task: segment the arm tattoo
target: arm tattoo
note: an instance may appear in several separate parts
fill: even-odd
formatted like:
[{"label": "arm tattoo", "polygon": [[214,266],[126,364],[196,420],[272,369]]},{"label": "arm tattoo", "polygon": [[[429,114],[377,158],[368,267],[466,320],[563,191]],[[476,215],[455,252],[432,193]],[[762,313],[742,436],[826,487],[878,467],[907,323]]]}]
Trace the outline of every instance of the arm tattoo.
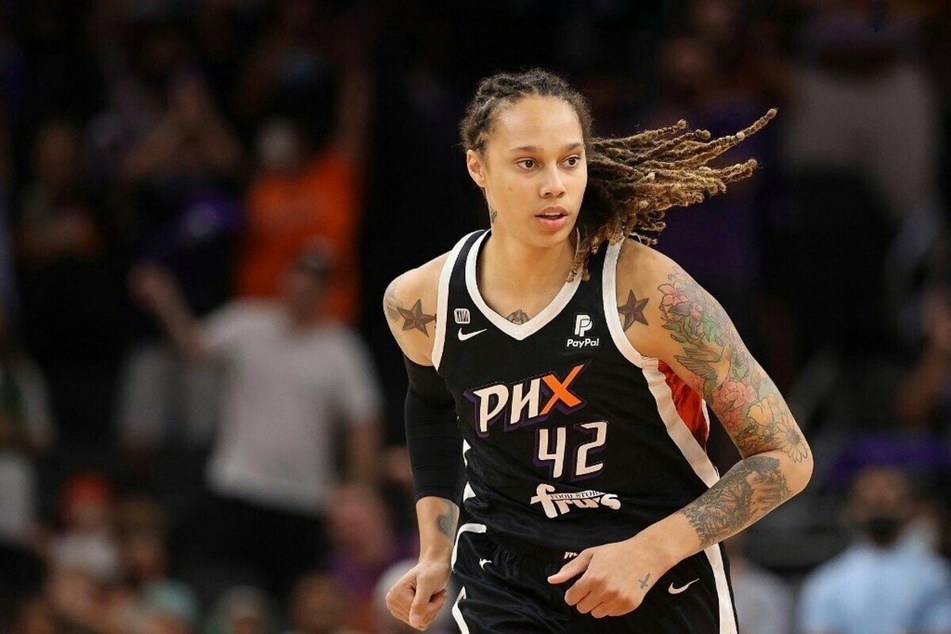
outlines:
[{"label": "arm tattoo", "polygon": [[393,296],[387,295],[385,298],[387,314],[390,319],[394,321],[403,318],[402,330],[404,331],[416,329],[428,336],[427,324],[436,320],[435,315],[430,315],[423,313],[420,299],[417,299],[415,303],[411,309],[404,308],[400,302]]},{"label": "arm tattoo", "polygon": [[388,320],[395,322],[400,318],[400,309],[404,308],[402,303],[396,296],[392,289],[393,284],[385,291],[384,302],[385,312]]},{"label": "arm tattoo", "polygon": [[645,325],[649,325],[643,313],[648,302],[649,298],[637,299],[632,290],[630,290],[626,304],[618,306],[618,312],[623,318],[623,330],[627,330],[633,323],[637,322]]},{"label": "arm tattoo", "polygon": [[512,313],[507,317],[507,320],[516,324],[522,324],[526,323],[530,319],[528,315],[520,309]]},{"label": "arm tattoo", "polygon": [[639,580],[640,588],[643,589],[647,587],[652,573],[648,573],[646,576]]},{"label": "arm tattoo", "polygon": [[677,360],[698,378],[696,387],[710,404],[744,456],[778,448],[798,464],[807,459],[809,450],[776,386],[749,353],[722,307],[682,270],[676,267],[668,277],[668,282],[658,287],[662,294],[660,309],[664,327],[673,339],[681,345],[682,354],[676,356]]},{"label": "arm tattoo", "polygon": [[454,540],[459,513],[459,508],[453,503],[445,501],[445,511],[437,517],[437,526],[440,532],[451,540]]},{"label": "arm tattoo", "polygon": [[713,486],[696,500],[685,507],[681,512],[696,531],[704,549],[738,532],[758,516],[772,510],[791,496],[777,458],[766,456],[753,456],[738,463]]},{"label": "arm tattoo", "polygon": [[490,224],[494,224],[498,214],[498,212],[490,208],[489,213],[490,211]]}]

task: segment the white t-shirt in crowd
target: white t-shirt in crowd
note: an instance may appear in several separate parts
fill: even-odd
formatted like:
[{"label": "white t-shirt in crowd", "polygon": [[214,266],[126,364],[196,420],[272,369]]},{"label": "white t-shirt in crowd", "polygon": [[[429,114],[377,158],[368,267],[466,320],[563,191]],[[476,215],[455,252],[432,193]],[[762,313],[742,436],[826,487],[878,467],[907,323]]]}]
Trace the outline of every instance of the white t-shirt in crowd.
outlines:
[{"label": "white t-shirt in crowd", "polygon": [[204,323],[206,343],[221,362],[225,373],[219,426],[214,439],[208,474],[210,488],[216,493],[262,505],[305,514],[318,514],[324,509],[335,479],[334,462],[336,440],[342,440],[347,426],[372,420],[380,413],[380,391],[368,350],[356,332],[344,325],[325,323],[304,329],[294,328],[278,303],[233,302],[208,317]]},{"label": "white t-shirt in crowd", "polygon": [[[30,542],[37,518],[38,487],[33,458],[27,453],[15,448],[2,448],[0,452],[0,541],[25,546]],[[22,397],[25,434],[31,442],[44,448],[53,440],[54,432],[46,382],[38,367],[30,360],[18,359],[13,365],[11,374],[0,373],[0,390],[6,381],[14,381]]]}]

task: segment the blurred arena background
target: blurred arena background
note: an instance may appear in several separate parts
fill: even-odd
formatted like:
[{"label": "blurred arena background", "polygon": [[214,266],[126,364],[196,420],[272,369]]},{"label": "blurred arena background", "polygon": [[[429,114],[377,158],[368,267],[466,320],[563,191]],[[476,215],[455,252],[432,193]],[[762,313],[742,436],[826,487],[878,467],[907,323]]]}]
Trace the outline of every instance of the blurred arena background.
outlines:
[{"label": "blurred arena background", "polygon": [[[672,210],[658,248],[675,258],[724,304],[753,351],[783,390],[815,450],[816,470],[809,490],[730,543],[741,628],[749,634],[807,632],[843,589],[815,572],[864,534],[884,548],[906,548],[947,575],[951,458],[951,258],[947,206],[951,109],[951,5],[941,0],[488,0],[462,3],[421,0],[0,0],[0,631],[92,633],[396,632],[379,595],[416,551],[412,490],[402,439],[403,367],[379,306],[389,280],[450,248],[459,235],[488,224],[483,205],[464,168],[455,128],[478,79],[495,71],[542,66],[564,74],[590,99],[598,135],[621,135],[686,119],[691,126],[731,134],[776,105],[779,117],[724,159],[758,158],[761,168],[752,180],[701,206]],[[306,323],[308,342],[280,347],[266,330],[302,313],[321,317]],[[709,450],[723,473],[738,457],[723,434],[712,437]],[[868,620],[887,621],[904,608],[869,599]],[[913,584],[919,567],[908,565],[891,582]],[[267,376],[276,384],[258,400],[254,391]],[[863,589],[853,584],[845,598],[861,602]]]}]

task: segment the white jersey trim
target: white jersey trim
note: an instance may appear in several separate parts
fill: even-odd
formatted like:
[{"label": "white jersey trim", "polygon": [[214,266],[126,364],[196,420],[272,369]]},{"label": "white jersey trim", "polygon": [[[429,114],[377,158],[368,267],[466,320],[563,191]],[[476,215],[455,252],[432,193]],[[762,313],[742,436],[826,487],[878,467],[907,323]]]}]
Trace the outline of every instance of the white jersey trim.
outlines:
[{"label": "white jersey trim", "polygon": [[719,617],[719,634],[738,634],[738,626],[736,621],[732,597],[722,556],[722,552],[719,545],[711,545],[703,551],[709,562],[713,572],[718,599]]},{"label": "white jersey trim", "polygon": [[615,244],[609,245],[606,250],[602,275],[602,289],[605,318],[614,344],[626,359],[639,368],[643,367],[644,358],[629,341],[624,331],[618,314],[617,297],[617,277],[616,272],[620,251],[623,244],[623,240]]},{"label": "white jersey trim", "polygon": [[[664,374],[659,370],[657,358],[643,356],[630,342],[625,334],[618,314],[617,299],[616,269],[623,241],[607,246],[605,257],[603,275],[603,297],[605,316],[614,344],[623,355],[633,364],[641,369],[657,405],[659,414],[670,437],[687,460],[694,471],[709,488],[719,479],[719,475],[703,448],[696,440],[687,425],[680,416]],[[709,415],[704,401],[702,409],[709,428]]]},{"label": "white jersey trim", "polygon": [[713,486],[719,479],[719,474],[703,448],[697,441],[686,424],[679,415],[664,373],[657,368],[657,359],[645,357],[642,371],[649,388],[655,399],[660,417],[664,423],[669,436],[684,456],[697,476],[709,487]]},{"label": "white jersey trim", "polygon": [[443,352],[448,320],[449,285],[454,266],[465,243],[475,232],[471,232],[458,241],[450,252],[444,264],[440,274],[437,291],[436,324],[433,347],[431,357],[434,367],[438,372]]},{"label": "white jersey trim", "polygon": [[459,537],[466,532],[471,532],[483,534],[487,532],[487,527],[485,524],[477,523],[465,523],[459,527],[451,555],[451,568],[454,569],[457,560]]},{"label": "white jersey trim", "polygon": [[460,630],[461,634],[471,634],[468,626],[465,622],[459,606],[460,602],[466,598],[466,591],[464,586],[461,587],[458,595],[451,609],[451,613]]},{"label": "white jersey trim", "polygon": [[[486,525],[478,523],[466,523],[459,527],[456,538],[451,557],[451,569],[455,570],[459,540],[460,536],[465,532],[471,532],[483,534],[487,531]],[[465,590],[464,586],[460,588],[459,594],[451,609],[451,613],[460,629],[461,634],[469,634],[469,629],[463,618],[459,606],[460,602],[466,598]]]},{"label": "white jersey trim", "polygon": [[549,304],[540,312],[523,324],[516,324],[509,321],[489,307],[482,296],[477,284],[477,258],[482,243],[491,232],[486,231],[472,246],[468,254],[466,264],[466,283],[469,294],[474,304],[487,319],[501,331],[514,339],[521,341],[540,330],[554,319],[565,307],[573,297],[581,282],[581,275],[576,275],[572,281],[564,284],[559,292]]}]

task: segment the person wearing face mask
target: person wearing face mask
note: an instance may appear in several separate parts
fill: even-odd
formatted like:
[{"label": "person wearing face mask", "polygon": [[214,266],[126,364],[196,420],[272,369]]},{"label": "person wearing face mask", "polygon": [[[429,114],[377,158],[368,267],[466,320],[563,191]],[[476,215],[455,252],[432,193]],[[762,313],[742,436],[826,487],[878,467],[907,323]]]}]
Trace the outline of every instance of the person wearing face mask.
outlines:
[{"label": "person wearing face mask", "polygon": [[916,500],[908,474],[895,467],[869,466],[861,470],[854,479],[849,500],[848,512],[857,535],[853,544],[842,553],[812,572],[804,581],[799,608],[800,631],[804,634],[931,634],[951,632],[951,578],[946,563],[935,553],[910,536],[909,528],[916,515]]}]

